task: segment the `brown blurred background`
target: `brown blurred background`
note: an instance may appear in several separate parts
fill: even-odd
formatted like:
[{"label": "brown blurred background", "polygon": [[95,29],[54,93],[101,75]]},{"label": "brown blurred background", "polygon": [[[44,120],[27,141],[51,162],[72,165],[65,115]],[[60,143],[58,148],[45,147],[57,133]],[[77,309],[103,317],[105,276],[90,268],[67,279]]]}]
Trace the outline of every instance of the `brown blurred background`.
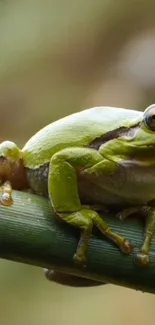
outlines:
[{"label": "brown blurred background", "polygon": [[[155,102],[155,4],[153,0],[130,1],[120,0],[115,1],[89,0],[84,1],[80,0],[25,0],[2,0],[0,4],[0,102],[1,124],[0,140],[14,140],[21,146],[39,129],[54,120],[66,115],[85,108],[100,105],[110,105],[143,110],[148,105]],[[155,320],[155,296],[110,285],[97,288],[78,289],[63,287],[57,284],[50,283],[44,279],[41,269],[1,260],[0,265],[0,324],[19,325],[36,324],[73,325],[98,325],[102,324],[107,325],[154,324]]]}]

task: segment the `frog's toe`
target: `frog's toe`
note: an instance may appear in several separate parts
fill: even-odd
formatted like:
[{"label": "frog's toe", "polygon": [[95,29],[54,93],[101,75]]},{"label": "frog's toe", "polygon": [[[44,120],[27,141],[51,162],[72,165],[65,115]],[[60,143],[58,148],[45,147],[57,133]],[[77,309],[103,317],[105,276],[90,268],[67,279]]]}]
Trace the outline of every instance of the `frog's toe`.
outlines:
[{"label": "frog's toe", "polygon": [[133,244],[128,240],[126,239],[125,238],[121,246],[121,248],[122,252],[128,255],[129,255],[133,252],[134,248]]},{"label": "frog's toe", "polygon": [[76,264],[82,267],[86,267],[86,256],[84,254],[80,254],[76,253],[74,255],[74,260],[75,264]]},{"label": "frog's toe", "polygon": [[146,267],[148,266],[150,262],[149,255],[144,253],[141,253],[141,252],[137,254],[136,259],[136,265],[140,267]]},{"label": "frog's toe", "polygon": [[2,197],[1,198],[1,204],[5,206],[11,206],[13,204],[13,200],[10,194],[8,193],[3,193]]},{"label": "frog's toe", "polygon": [[117,218],[123,221],[124,220],[129,216],[129,212],[127,208],[127,210],[123,209],[125,210],[120,211],[116,214]]},{"label": "frog's toe", "polygon": [[123,220],[124,219],[122,211],[121,211],[117,213],[116,216],[118,219]]}]

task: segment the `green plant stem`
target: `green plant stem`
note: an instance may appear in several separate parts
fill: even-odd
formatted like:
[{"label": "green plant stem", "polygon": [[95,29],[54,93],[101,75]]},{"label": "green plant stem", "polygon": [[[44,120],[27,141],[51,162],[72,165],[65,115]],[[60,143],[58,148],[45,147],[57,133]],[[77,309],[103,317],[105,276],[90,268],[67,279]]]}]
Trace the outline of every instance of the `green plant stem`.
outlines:
[{"label": "green plant stem", "polygon": [[28,193],[13,191],[14,204],[10,207],[0,206],[0,258],[26,263],[37,266],[54,269],[64,273],[71,274],[101,282],[106,282],[128,287],[147,292],[155,293],[155,241],[153,238],[150,267],[144,268],[138,268],[134,262],[135,255],[142,243],[144,230],[144,225],[137,219],[128,219],[124,221],[120,221],[113,216],[108,216],[104,215],[114,231],[123,235],[133,243],[135,248],[133,254],[129,256],[124,255],[120,250],[103,236],[98,233],[93,234],[89,247],[87,257],[87,268],[81,268],[74,265],[73,258],[79,238],[79,231],[71,227],[57,219],[47,199]]}]

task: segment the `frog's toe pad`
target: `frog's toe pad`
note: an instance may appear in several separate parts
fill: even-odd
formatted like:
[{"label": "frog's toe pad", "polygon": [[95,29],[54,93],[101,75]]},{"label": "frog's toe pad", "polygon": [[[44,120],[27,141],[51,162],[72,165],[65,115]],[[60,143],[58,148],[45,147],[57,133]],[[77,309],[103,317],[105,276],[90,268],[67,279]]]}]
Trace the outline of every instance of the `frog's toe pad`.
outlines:
[{"label": "frog's toe pad", "polygon": [[82,267],[86,267],[86,256],[84,254],[80,254],[76,253],[75,255],[74,253],[74,263]]},{"label": "frog's toe pad", "polygon": [[125,239],[122,246],[121,247],[122,252],[123,252],[128,255],[130,255],[132,252],[134,248],[133,244],[129,241],[130,240]]},{"label": "frog's toe pad", "polygon": [[120,213],[119,211],[116,215],[116,216],[119,220],[123,221],[126,217],[123,213],[122,210]]},{"label": "frog's toe pad", "polygon": [[149,264],[150,260],[149,259],[149,255],[148,255],[144,253],[138,253],[136,257],[136,265],[140,267],[147,267]]},{"label": "frog's toe pad", "polygon": [[7,193],[3,193],[1,200],[1,204],[5,206],[11,206],[13,204],[13,200],[11,196],[9,196],[11,195]]}]

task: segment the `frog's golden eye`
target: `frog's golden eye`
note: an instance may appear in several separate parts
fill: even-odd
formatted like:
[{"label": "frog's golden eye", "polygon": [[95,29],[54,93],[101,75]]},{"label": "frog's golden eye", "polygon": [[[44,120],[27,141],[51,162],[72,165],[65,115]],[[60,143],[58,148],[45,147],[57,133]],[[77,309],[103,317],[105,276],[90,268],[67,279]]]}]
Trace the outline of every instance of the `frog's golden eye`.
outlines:
[{"label": "frog's golden eye", "polygon": [[155,131],[155,104],[154,104],[150,106],[145,110],[144,115],[144,122],[149,129],[153,131]]}]

